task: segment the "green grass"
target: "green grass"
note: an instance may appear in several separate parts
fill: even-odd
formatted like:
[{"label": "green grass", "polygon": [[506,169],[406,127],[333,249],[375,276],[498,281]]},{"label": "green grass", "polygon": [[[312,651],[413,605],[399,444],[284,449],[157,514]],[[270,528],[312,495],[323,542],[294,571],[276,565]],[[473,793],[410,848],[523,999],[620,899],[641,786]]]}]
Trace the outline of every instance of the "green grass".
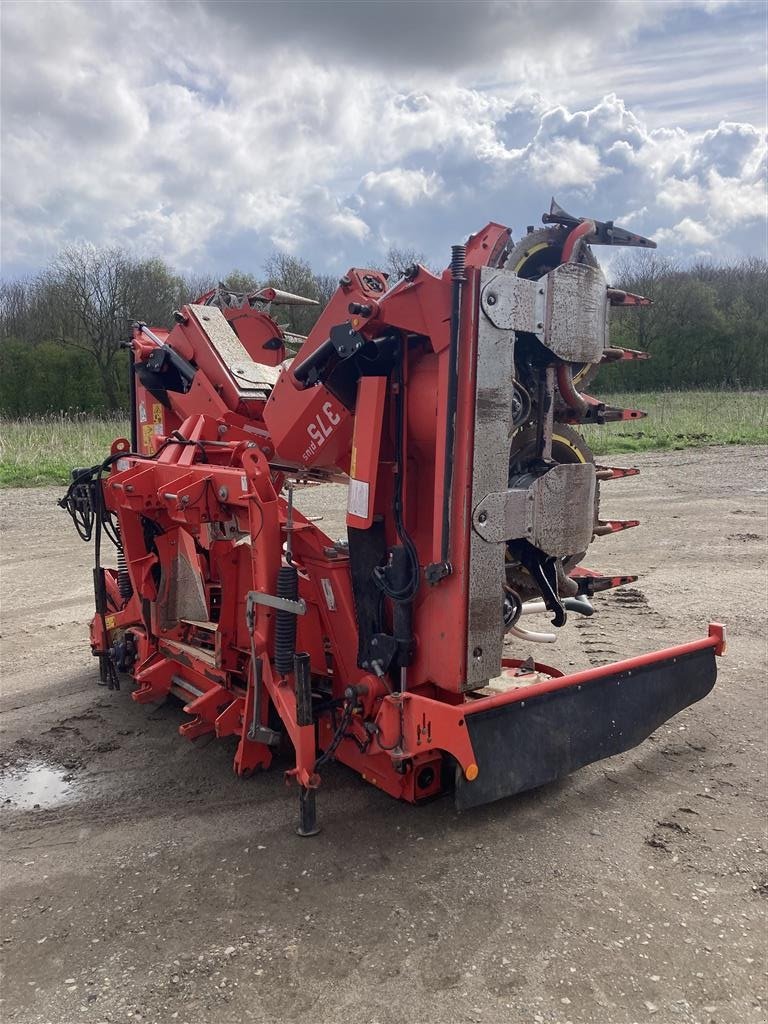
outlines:
[{"label": "green grass", "polygon": [[13,419],[0,417],[0,487],[52,484],[65,484],[69,482],[71,468],[91,466],[99,463],[109,454],[111,443],[115,438],[129,436],[129,423],[125,416],[98,418],[91,416],[71,416],[63,414],[41,417]]},{"label": "green grass", "polygon": [[611,406],[642,410],[648,413],[647,418],[581,428],[585,439],[596,455],[653,450],[677,449],[722,444],[768,444],[768,391],[671,391],[661,392],[599,394],[600,400]]},{"label": "green grass", "polygon": [[[607,404],[624,408],[638,408],[650,413],[646,419],[583,428],[584,437],[596,455],[653,450],[677,449],[714,444],[768,444],[768,391],[684,391],[653,393],[625,393],[600,396]],[[119,416],[102,418],[62,415],[37,418],[12,419],[0,417],[0,487],[68,483],[71,467],[93,465],[105,458],[115,437],[127,436],[129,429],[127,418]]]}]

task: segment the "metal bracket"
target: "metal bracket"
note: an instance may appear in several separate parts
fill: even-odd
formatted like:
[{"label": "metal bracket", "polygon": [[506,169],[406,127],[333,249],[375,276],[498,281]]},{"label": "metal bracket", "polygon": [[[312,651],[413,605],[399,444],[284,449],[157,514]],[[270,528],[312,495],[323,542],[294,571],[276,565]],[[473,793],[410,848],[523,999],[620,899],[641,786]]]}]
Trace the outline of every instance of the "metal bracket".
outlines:
[{"label": "metal bracket", "polygon": [[297,615],[305,615],[307,608],[306,602],[302,599],[294,600],[256,591],[249,591],[247,595],[246,612],[246,616],[252,618],[254,611],[254,605],[259,604],[288,612]]},{"label": "metal bracket", "polygon": [[562,264],[538,280],[523,279],[504,271],[498,271],[481,289],[481,307],[493,326],[499,329],[533,334],[555,355],[567,362],[599,362],[607,345],[610,302],[605,278],[600,270],[581,264]]},{"label": "metal bracket", "polygon": [[492,544],[517,539],[524,539],[548,554],[562,557],[586,550],[592,539],[595,526],[595,496],[596,476],[593,463],[556,465],[539,477],[524,476],[513,486],[505,491],[488,493],[473,509],[472,521],[474,530],[486,541]]}]

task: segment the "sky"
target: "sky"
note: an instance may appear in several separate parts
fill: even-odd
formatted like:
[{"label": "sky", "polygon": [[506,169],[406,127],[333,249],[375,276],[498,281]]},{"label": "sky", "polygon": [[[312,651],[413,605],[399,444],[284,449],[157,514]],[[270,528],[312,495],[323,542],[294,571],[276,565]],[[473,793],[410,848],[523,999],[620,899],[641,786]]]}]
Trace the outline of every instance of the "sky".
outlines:
[{"label": "sky", "polygon": [[235,267],[258,274],[268,254],[278,249],[307,259],[318,272],[342,274],[349,266],[380,263],[389,246],[417,249],[435,266],[447,265],[450,247],[492,220],[509,225],[515,239],[540,220],[553,195],[569,213],[614,221],[656,239],[663,254],[683,261],[766,256],[766,2],[572,0],[568,2],[295,0],[278,2],[4,1],[2,16],[2,275],[37,273],[66,244],[123,246],[139,256],[160,256],[180,271],[224,274]]}]

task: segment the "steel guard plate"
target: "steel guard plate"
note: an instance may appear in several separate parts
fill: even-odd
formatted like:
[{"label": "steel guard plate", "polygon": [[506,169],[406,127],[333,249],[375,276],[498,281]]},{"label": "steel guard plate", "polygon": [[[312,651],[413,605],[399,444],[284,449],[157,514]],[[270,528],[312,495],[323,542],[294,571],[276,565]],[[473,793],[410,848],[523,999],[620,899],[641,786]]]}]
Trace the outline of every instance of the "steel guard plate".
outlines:
[{"label": "steel guard plate", "polygon": [[679,711],[705,697],[714,686],[717,674],[714,649],[710,648],[589,681],[466,715],[466,723],[480,773],[471,783],[457,770],[455,797],[460,810],[488,803],[556,780],[583,766],[634,748]]}]

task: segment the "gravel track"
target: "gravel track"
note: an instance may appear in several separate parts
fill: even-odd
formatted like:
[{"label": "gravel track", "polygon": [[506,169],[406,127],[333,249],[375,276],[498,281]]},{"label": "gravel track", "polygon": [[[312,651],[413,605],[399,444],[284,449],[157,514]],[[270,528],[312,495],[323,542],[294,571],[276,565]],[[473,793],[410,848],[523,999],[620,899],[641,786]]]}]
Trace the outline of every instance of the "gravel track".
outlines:
[{"label": "gravel track", "polygon": [[[26,1024],[82,1022],[370,1024],[489,1022],[620,1024],[638,1021],[755,1024],[766,1020],[766,899],[768,888],[766,821],[766,449],[725,447],[636,456],[641,476],[603,485],[604,514],[642,520],[642,528],[596,541],[588,563],[598,569],[639,573],[639,583],[596,600],[596,616],[571,624],[547,659],[563,667],[587,667],[700,636],[710,618],[727,623],[730,644],[714,691],[632,752],[587,768],[562,782],[458,816],[449,798],[418,808],[397,803],[337,765],[328,768],[318,801],[323,832],[313,841],[294,837],[295,799],[278,770],[243,781],[233,777],[229,743],[184,740],[175,733],[183,718],[179,705],[138,706],[126,687],[114,694],[100,689],[85,637],[91,606],[91,548],[79,542],[52,489],[0,491],[2,523],[3,669],[0,727],[0,789],[32,763],[55,772],[62,793],[38,808],[2,803],[2,1021]],[[339,493],[323,486],[304,493],[304,510],[325,515],[328,533],[340,531]]]}]

